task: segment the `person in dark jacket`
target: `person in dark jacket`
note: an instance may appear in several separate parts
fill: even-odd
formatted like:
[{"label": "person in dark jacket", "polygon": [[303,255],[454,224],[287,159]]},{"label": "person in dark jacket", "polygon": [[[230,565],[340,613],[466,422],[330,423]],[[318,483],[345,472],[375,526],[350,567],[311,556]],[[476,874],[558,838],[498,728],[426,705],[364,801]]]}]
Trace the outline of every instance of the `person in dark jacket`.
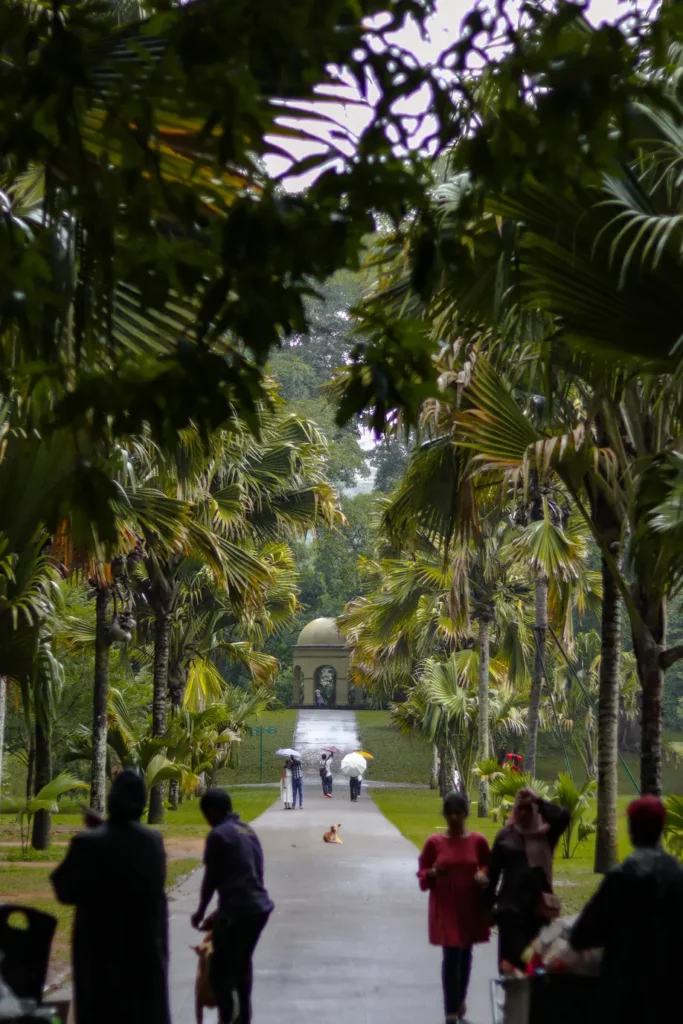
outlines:
[{"label": "person in dark jacket", "polygon": [[64,860],[50,877],[59,902],[76,906],[72,953],[76,1019],[83,1024],[170,1024],[167,977],[168,965],[167,908],[165,890],[165,854],[161,835],[139,824],[146,802],[145,782],[135,771],[123,770],[112,784],[108,799],[108,820],[98,826],[92,821],[89,828],[74,837]]},{"label": "person in dark jacket", "polygon": [[552,894],[552,872],[554,851],[560,837],[568,826],[570,815],[566,809],[543,800],[532,790],[525,788],[518,791],[509,821],[496,836],[492,850],[487,898],[498,926],[498,966],[508,965],[523,970],[522,954],[546,922],[542,909],[543,896]]},{"label": "person in dark jacket", "polygon": [[660,843],[665,823],[665,809],[658,797],[646,796],[631,803],[627,811],[629,830],[634,852],[605,876],[598,890],[585,907],[571,932],[570,943],[577,950],[603,948],[600,1015],[605,1024],[641,1024],[646,1021],[658,1022],[672,1019],[680,1002],[679,972],[683,937],[683,867],[660,848]]},{"label": "person in dark jacket", "polygon": [[204,860],[205,868],[198,909],[191,919],[194,928],[201,928],[209,905],[216,892],[218,896],[218,908],[211,921],[213,949],[210,972],[211,985],[218,1005],[221,1022],[228,1024],[234,1020],[233,992],[237,993],[239,1004],[239,1024],[247,1024],[251,1021],[252,957],[261,934],[273,909],[273,904],[264,885],[263,851],[256,833],[233,812],[230,795],[220,788],[211,788],[203,795],[200,805],[206,820],[212,827],[206,841]]}]

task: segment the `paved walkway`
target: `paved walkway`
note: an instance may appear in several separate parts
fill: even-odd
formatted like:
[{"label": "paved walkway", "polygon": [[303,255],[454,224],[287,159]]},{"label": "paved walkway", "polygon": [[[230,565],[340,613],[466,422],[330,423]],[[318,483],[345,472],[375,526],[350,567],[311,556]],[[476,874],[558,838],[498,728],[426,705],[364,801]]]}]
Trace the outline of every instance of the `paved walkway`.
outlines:
[{"label": "paved walkway", "polygon": [[[417,851],[382,815],[366,794],[358,804],[349,804],[346,782],[335,779],[334,800],[323,800],[319,782],[312,780],[305,785],[303,811],[284,811],[278,802],[253,823],[264,845],[267,884],[277,907],[259,945],[255,965],[254,1024],[317,1024],[321,1021],[352,1021],[356,1024],[439,1024],[443,1019],[440,989],[440,951],[428,945],[426,933],[426,896],[420,893],[415,876]],[[170,908],[172,954],[171,975],[173,1024],[192,1024],[196,958],[189,947],[196,939],[189,926],[189,916],[196,907],[200,876],[198,871],[175,892]],[[493,944],[476,949],[468,1016],[474,1024],[491,1024],[488,980],[495,970]],[[333,821],[342,823],[343,846],[323,844],[321,835]],[[214,1015],[204,1018],[213,1024]]]},{"label": "paved walkway", "polygon": [[297,717],[297,721],[293,739],[293,748],[301,753],[304,778],[319,780],[319,762],[322,745],[336,746],[341,753],[335,756],[334,763],[335,775],[339,772],[340,759],[347,753],[358,749],[360,744],[355,713],[351,711],[320,709],[322,710],[299,710]]}]

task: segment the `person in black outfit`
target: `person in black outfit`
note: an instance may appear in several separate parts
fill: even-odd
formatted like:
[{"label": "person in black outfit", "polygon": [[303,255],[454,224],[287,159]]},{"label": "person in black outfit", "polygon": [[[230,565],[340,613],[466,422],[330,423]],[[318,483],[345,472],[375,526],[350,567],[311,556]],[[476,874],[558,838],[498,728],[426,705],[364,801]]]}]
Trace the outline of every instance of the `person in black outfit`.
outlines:
[{"label": "person in black outfit", "polygon": [[50,877],[59,902],[76,906],[72,951],[75,1009],[79,1024],[170,1024],[167,977],[168,967],[167,908],[165,890],[165,854],[161,835],[139,823],[146,801],[145,781],[135,772],[125,769],[114,780],[108,798],[109,820],[98,825],[93,815],[88,817],[89,828],[74,837],[64,860]]},{"label": "person in black outfit", "polygon": [[256,833],[233,812],[231,798],[223,789],[211,788],[202,796],[200,806],[205,818],[212,827],[206,841],[204,860],[205,868],[198,909],[192,918],[192,926],[201,929],[206,911],[214,894],[218,893],[218,908],[211,923],[213,950],[210,973],[210,979],[219,1009],[220,1020],[226,1024],[234,1020],[233,991],[239,996],[239,1024],[247,1024],[251,1021],[252,957],[261,934],[273,909],[273,904],[264,886],[263,853]]},{"label": "person in black outfit", "polygon": [[542,894],[552,894],[552,867],[554,850],[560,837],[570,823],[569,810],[543,800],[532,790],[525,788],[518,792],[509,821],[496,837],[492,850],[487,899],[490,907],[495,907],[494,915],[498,928],[498,965],[507,964],[523,970],[522,954],[546,922],[542,910]]},{"label": "person in black outfit", "polygon": [[680,1001],[680,957],[683,946],[683,867],[660,848],[660,843],[665,821],[665,807],[657,797],[646,796],[631,803],[627,811],[630,836],[635,850],[625,861],[606,874],[598,890],[585,907],[570,934],[570,944],[577,950],[602,948],[600,1018],[607,1024],[641,1024],[646,1021],[663,1022],[674,1018]]}]

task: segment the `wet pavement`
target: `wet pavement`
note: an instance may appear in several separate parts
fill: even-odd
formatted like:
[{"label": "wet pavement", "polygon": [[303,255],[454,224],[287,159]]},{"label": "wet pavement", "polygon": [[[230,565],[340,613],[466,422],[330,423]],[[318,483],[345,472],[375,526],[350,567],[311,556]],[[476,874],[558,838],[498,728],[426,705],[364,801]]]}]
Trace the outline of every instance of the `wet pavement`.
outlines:
[{"label": "wet pavement", "polygon": [[[417,851],[381,813],[365,791],[359,803],[350,804],[345,778],[336,776],[333,800],[323,800],[319,782],[306,785],[303,810],[284,811],[279,800],[253,823],[264,847],[266,882],[276,907],[257,950],[255,961],[254,1024],[317,1024],[321,1021],[352,1021],[357,1024],[435,1024],[443,1020],[440,981],[441,951],[427,942],[427,896],[419,891],[416,878]],[[190,947],[196,940],[188,921],[197,904],[201,875],[198,871],[175,890],[171,905],[171,985],[173,1024],[193,1024],[193,992],[197,958]],[[352,712],[305,712],[298,735],[308,766],[316,769],[319,745],[327,740],[345,751],[357,743]],[[474,1024],[491,1024],[489,982],[495,971],[494,943],[476,947],[467,1018]],[[322,836],[332,822],[341,824],[342,845],[324,844]],[[215,1011],[206,1011],[205,1024],[215,1024]],[[335,715],[336,727],[320,720]]]},{"label": "wet pavement", "polygon": [[359,739],[355,713],[351,711],[320,709],[322,710],[299,710],[292,746],[301,753],[304,779],[319,781],[319,760],[322,747],[329,745],[337,747],[342,753],[335,755],[333,763],[334,775],[338,774],[340,758],[359,747]]}]

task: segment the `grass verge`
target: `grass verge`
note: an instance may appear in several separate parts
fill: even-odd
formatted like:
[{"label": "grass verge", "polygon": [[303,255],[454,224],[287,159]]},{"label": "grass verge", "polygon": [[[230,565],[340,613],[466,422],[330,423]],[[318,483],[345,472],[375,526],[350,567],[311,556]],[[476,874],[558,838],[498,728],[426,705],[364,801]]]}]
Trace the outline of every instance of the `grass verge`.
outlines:
[{"label": "grass verge", "polygon": [[[367,778],[387,782],[428,784],[430,778],[431,746],[421,739],[401,736],[391,725],[389,711],[357,711],[357,717],[361,746],[375,756],[367,772]],[[554,737],[542,733],[539,737],[538,778],[547,782],[554,782],[559,772],[567,770],[562,752],[553,748]],[[665,756],[662,768],[663,792],[683,794],[683,765]],[[571,745],[570,736],[567,740],[568,756],[575,778],[582,781],[585,775],[581,760]],[[620,764],[618,777],[619,791],[624,797],[636,795],[633,785]],[[626,754],[625,760],[634,778],[638,781],[640,770],[638,754]],[[683,734],[664,733],[664,742],[683,740]],[[519,748],[522,753],[525,746],[521,742]]]},{"label": "grass verge", "polygon": [[[441,801],[437,793],[427,790],[405,789],[372,790],[371,795],[380,810],[417,849],[421,849],[427,837],[442,828]],[[574,857],[568,860],[562,858],[561,843],[556,852],[554,870],[554,882],[556,890],[563,903],[563,912],[568,915],[578,913],[597,887],[601,877],[593,873],[595,837],[589,837],[578,849]],[[494,820],[476,818],[476,804],[468,823],[471,830],[484,834],[491,845],[500,827]],[[619,854],[622,859],[630,852],[625,815],[625,809],[630,797],[619,797]],[[586,820],[592,820],[589,812]]]},{"label": "grass verge", "polygon": [[263,733],[263,775],[260,771],[261,753],[261,737],[252,735],[245,737],[239,746],[239,765],[237,769],[225,768],[218,775],[219,784],[231,786],[248,783],[271,782],[280,782],[282,768],[282,759],[275,756],[275,751],[280,748],[291,747],[298,713],[296,709],[286,709],[278,711],[264,713],[252,722],[255,728],[260,726],[276,729],[275,733]]}]

